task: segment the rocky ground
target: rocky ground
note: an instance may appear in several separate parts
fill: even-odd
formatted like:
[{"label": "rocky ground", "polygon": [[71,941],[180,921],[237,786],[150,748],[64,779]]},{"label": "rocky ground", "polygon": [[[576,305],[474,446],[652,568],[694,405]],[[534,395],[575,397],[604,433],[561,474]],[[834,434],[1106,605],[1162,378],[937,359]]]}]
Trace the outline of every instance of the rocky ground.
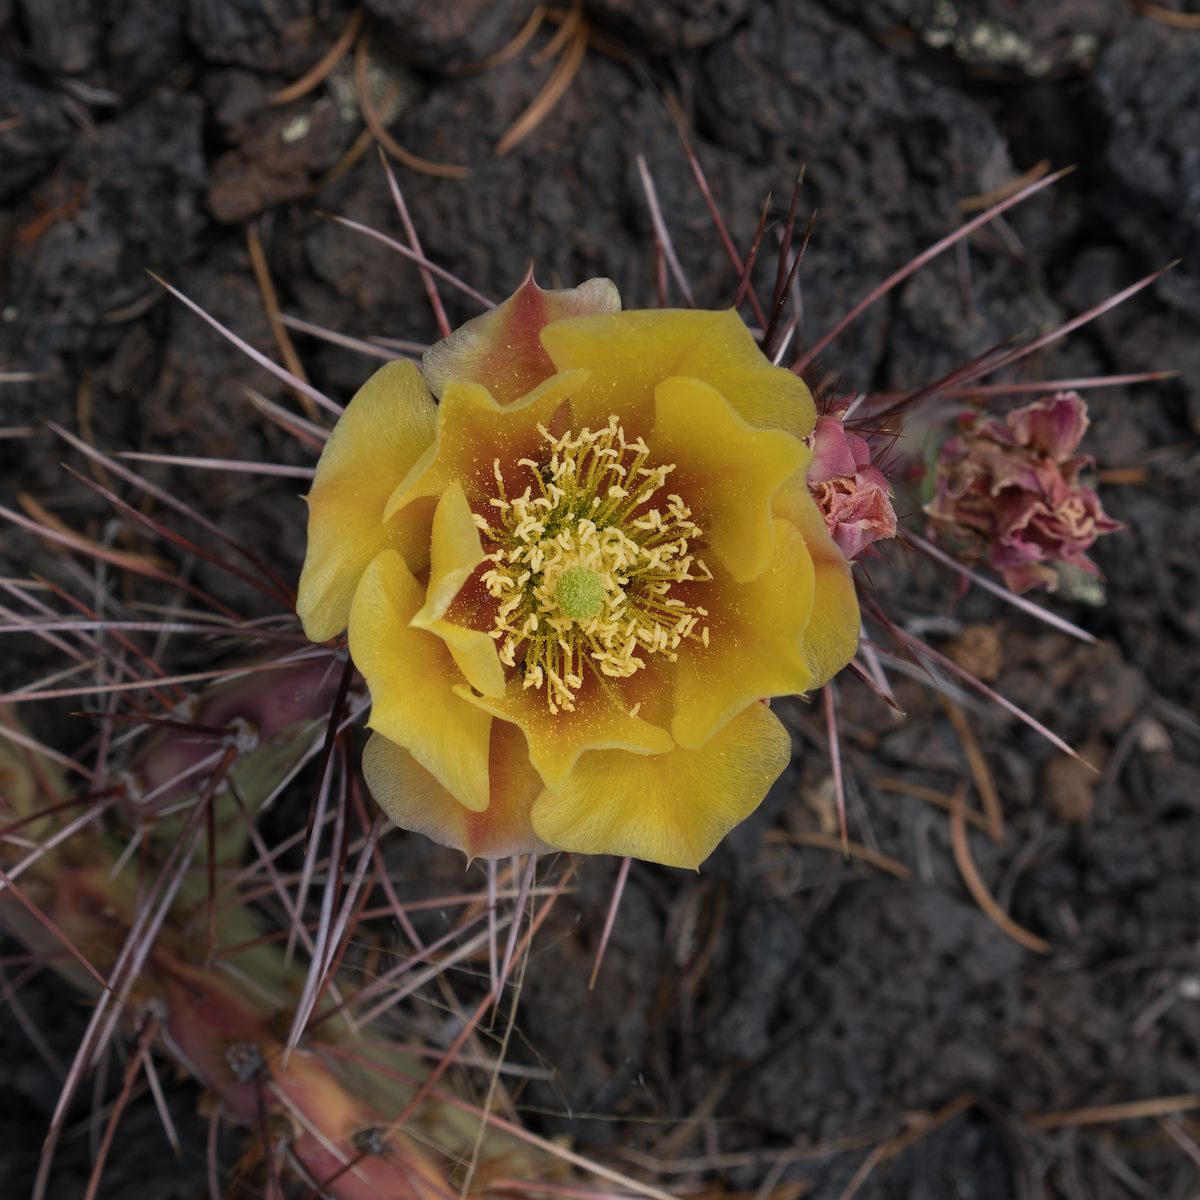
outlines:
[{"label": "rocky ground", "polygon": [[[428,160],[469,166],[466,179],[397,170],[426,253],[492,296],[506,295],[532,261],[543,283],[611,275],[630,307],[655,302],[653,234],[635,156],[643,153],[697,302],[727,305],[737,285],[686,165],[671,110],[681,112],[736,241],[747,247],[766,194],[778,215],[803,164],[805,206],[821,213],[801,277],[806,333],[813,338],[870,286],[963,220],[963,203],[1047,162],[1076,172],[907,282],[826,351],[821,364],[855,387],[910,388],[1007,338],[1040,333],[1177,257],[1183,265],[1127,305],[1037,356],[1044,378],[1178,368],[1177,380],[1094,392],[1087,448],[1110,480],[1103,502],[1129,528],[1097,547],[1108,590],[1100,606],[1063,596],[1053,606],[1102,640],[1088,647],[893,550],[869,569],[894,618],[950,654],[979,655],[996,688],[1084,750],[1101,774],[1086,773],[992,705],[969,703],[969,721],[990,765],[1006,819],[1003,841],[968,835],[980,877],[1010,917],[1051,947],[1044,955],[1018,945],[973,900],[956,865],[947,815],[913,789],[947,792],[968,775],[964,750],[937,696],[907,677],[896,680],[903,722],[851,678],[838,686],[853,838],[904,866],[907,878],[793,840],[830,827],[830,767],[818,708],[790,703],[796,758],[761,810],[695,876],[635,866],[597,990],[586,984],[616,865],[590,862],[547,933],[524,988],[515,1057],[555,1071],[520,1097],[531,1126],[683,1187],[818,1197],[1145,1197],[1180,1200],[1200,1194],[1200,1128],[1193,1113],[1041,1128],[1037,1114],[1200,1092],[1200,508],[1196,501],[1200,388],[1200,32],[1177,5],[1143,11],[1123,0],[666,0],[585,0],[589,45],[572,83],[534,133],[501,157],[496,145],[557,68],[536,58],[555,34],[547,22],[520,55],[480,68],[528,18],[527,0],[368,0],[356,47],[320,86],[289,102],[277,94],[321,58],[354,16],[345,0],[179,0],[175,4],[0,0],[0,370],[38,376],[0,388],[0,504],[28,493],[69,524],[102,534],[100,509],[58,466],[65,452],[39,425],[52,418],[106,447],[303,463],[303,453],[245,402],[247,385],[286,403],[287,391],[161,290],[152,269],[264,351],[275,347],[246,238],[260,239],[282,311],[346,334],[427,341],[437,333],[416,271],[323,214],[337,213],[401,236],[381,166],[364,144],[354,72],[400,143]],[[159,476],[291,572],[303,556],[303,515],[294,485],[175,471]],[[58,1085],[16,1021],[0,1021],[0,1194],[24,1195]],[[171,1093],[189,1148],[177,1164],[144,1104],[127,1119],[106,1187],[157,1198],[206,1195],[194,1093],[181,1083]],[[58,1055],[68,1057],[87,1015],[65,989],[41,975],[20,993]],[[359,353],[294,335],[313,383],[344,402],[371,366]],[[44,547],[10,528],[0,532],[0,577],[62,568]],[[83,1195],[89,1138],[69,1140],[55,1197]],[[52,650],[6,643],[5,684],[50,668]],[[476,311],[445,288],[452,320]]]}]

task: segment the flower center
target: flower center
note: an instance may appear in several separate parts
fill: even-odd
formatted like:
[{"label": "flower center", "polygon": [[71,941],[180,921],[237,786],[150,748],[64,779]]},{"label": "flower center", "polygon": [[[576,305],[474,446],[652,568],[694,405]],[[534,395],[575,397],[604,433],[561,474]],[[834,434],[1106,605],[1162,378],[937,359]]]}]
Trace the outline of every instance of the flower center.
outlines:
[{"label": "flower center", "polygon": [[599,615],[604,606],[604,579],[596,570],[580,565],[569,567],[560,575],[555,585],[554,597],[558,606],[565,615],[575,620],[591,619]]},{"label": "flower center", "polygon": [[498,459],[492,465],[499,492],[489,503],[498,513],[495,521],[476,515],[476,524],[495,548],[484,560],[493,565],[482,575],[483,586],[499,603],[491,636],[501,643],[498,656],[506,666],[522,668],[525,687],[545,688],[550,711],[570,710],[589,670],[601,681],[629,677],[644,666],[648,655],[661,654],[673,662],[685,637],[708,644],[707,611],[670,594],[675,583],[711,580],[711,574],[691,547],[704,537],[681,496],[663,492],[673,464],[649,467],[650,450],[641,438],[629,441],[614,415],[605,428],[555,436],[539,426],[549,454],[542,462],[518,461],[534,478],[519,496],[510,494]]}]

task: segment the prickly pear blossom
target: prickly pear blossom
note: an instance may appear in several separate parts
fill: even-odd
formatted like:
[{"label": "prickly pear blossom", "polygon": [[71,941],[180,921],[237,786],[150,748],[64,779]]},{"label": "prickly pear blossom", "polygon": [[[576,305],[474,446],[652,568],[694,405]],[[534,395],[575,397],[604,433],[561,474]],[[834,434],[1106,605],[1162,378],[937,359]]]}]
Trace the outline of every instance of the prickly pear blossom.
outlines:
[{"label": "prickly pear blossom", "polygon": [[369,380],[351,402],[324,449],[309,498],[309,546],[296,605],[309,637],[326,641],[348,626],[350,655],[371,689],[371,736],[363,768],[374,798],[397,823],[477,856],[550,849],[627,855],[695,868],[729,830],[754,810],[789,759],[790,737],[763,700],[820,686],[846,663],[858,644],[859,618],[849,565],[829,535],[807,486],[815,410],[803,381],[768,362],[735,312],[621,311],[613,284],[597,279],[569,291],[546,292],[528,279],[512,298],[431,348],[422,365],[392,362]]},{"label": "prickly pear blossom", "polygon": [[813,458],[809,470],[808,483],[829,533],[847,560],[856,560],[876,541],[896,537],[897,521],[887,480],[879,470],[871,465],[871,452],[865,438],[847,429],[838,415],[818,416],[812,436]]},{"label": "prickly pear blossom", "polygon": [[1080,481],[1081,472],[1092,465],[1091,457],[1074,454],[1089,424],[1085,402],[1076,392],[1060,392],[1013,411],[1002,419],[968,413],[959,418],[959,430],[942,445],[936,470],[934,499],[925,509],[938,540],[968,562],[985,562],[1001,574],[1007,586],[1017,593],[1041,586],[1053,590],[1059,581],[1052,564],[1065,562],[1097,575],[1099,571],[1085,554],[1099,535],[1119,529],[1121,525],[1105,514],[1095,490]]}]

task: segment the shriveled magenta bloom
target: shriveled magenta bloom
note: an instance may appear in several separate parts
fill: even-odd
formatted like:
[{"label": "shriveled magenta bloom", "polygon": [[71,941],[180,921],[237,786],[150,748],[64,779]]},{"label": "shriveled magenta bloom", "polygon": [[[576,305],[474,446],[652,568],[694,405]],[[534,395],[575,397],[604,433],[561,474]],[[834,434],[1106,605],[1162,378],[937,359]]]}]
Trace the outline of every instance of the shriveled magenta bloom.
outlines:
[{"label": "shriveled magenta bloom", "polygon": [[808,476],[809,487],[824,518],[827,530],[847,560],[855,560],[875,541],[895,537],[897,524],[886,477],[871,464],[870,449],[865,439],[845,427],[841,418],[834,414],[818,417],[812,437],[813,457]]},{"label": "shriveled magenta bloom", "polygon": [[934,500],[924,508],[940,541],[967,562],[985,562],[1001,574],[1008,587],[1018,593],[1040,586],[1054,591],[1059,581],[1052,563],[1071,564],[1097,576],[1100,572],[1085,554],[1099,536],[1122,527],[1105,513],[1094,489],[1079,481],[1081,472],[1093,464],[1090,456],[1074,454],[1089,424],[1085,402],[1076,392],[1059,392],[1010,413],[1003,419],[968,413],[959,418],[959,431],[942,445],[937,466]]}]

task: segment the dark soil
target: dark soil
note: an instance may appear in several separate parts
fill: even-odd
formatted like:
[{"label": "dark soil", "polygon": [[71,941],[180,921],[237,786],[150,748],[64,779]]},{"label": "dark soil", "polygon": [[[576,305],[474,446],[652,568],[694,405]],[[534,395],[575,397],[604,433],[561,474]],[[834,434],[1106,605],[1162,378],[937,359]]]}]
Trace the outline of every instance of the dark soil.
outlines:
[{"label": "dark soil", "polygon": [[[1200,34],[1141,15],[1122,0],[824,0],[588,1],[596,36],[575,82],[538,130],[504,158],[493,147],[553,70],[522,55],[486,71],[460,69],[502,47],[524,22],[530,3],[367,1],[372,70],[392,96],[392,134],[427,159],[471,165],[465,181],[398,170],[425,251],[487,293],[506,295],[532,260],[543,283],[611,275],[629,308],[655,302],[654,243],[634,156],[643,152],[699,304],[727,305],[737,286],[689,173],[664,96],[677,97],[733,237],[746,248],[768,191],[778,214],[805,164],[804,206],[821,212],[802,275],[806,331],[813,337],[879,279],[961,222],[960,199],[994,190],[1044,159],[1077,172],[970,241],[968,302],[955,256],[937,261],[873,309],[823,357],[851,386],[910,387],[1007,338],[1039,333],[1179,256],[1184,264],[1149,291],[1037,357],[1044,378],[1178,367],[1178,380],[1093,393],[1088,448],[1102,468],[1146,468],[1141,481],[1105,488],[1105,506],[1129,527],[1097,548],[1108,591],[1100,606],[1060,596],[1053,606],[1103,640],[1089,648],[893,550],[868,570],[895,619],[954,654],[980,626],[998,649],[996,688],[1078,746],[1103,770],[1091,775],[992,705],[963,701],[996,778],[1007,826],[1002,844],[970,834],[981,878],[1013,918],[1054,948],[1043,957],[1017,945],[972,900],[955,866],[945,812],[881,784],[888,776],[950,793],[967,760],[935,694],[901,677],[902,722],[852,678],[838,685],[853,838],[907,865],[909,880],[786,838],[830,827],[830,766],[818,710],[798,700],[782,706],[795,729],[795,762],[757,813],[694,876],[635,865],[596,991],[586,985],[617,865],[590,861],[547,929],[523,989],[515,1057],[556,1071],[520,1097],[532,1127],[666,1180],[758,1194],[842,1196],[877,1145],[904,1133],[856,1191],[861,1198],[1193,1198],[1200,1194],[1198,1115],[1037,1130],[1025,1118],[1049,1111],[1200,1092],[1200,456]],[[34,383],[0,384],[0,427],[58,421],[109,448],[301,462],[300,451],[243,400],[247,385],[283,402],[287,392],[147,278],[154,270],[265,352],[275,347],[247,254],[247,227],[259,230],[283,310],[344,333],[430,340],[437,331],[413,268],[321,215],[339,213],[400,236],[374,152],[329,183],[362,128],[347,64],[305,98],[274,106],[270,96],[317,61],[351,17],[350,0],[0,1],[0,371],[36,372]],[[178,1198],[206,1195],[196,1095],[180,1082],[170,1092],[188,1151],[176,1163],[147,1101],[126,1118],[104,1194]],[[25,1196],[58,1085],[13,1018],[0,1021],[0,1196]],[[293,574],[303,557],[303,511],[294,489],[219,473],[159,475]],[[63,446],[42,434],[0,438],[0,504],[29,492],[69,523],[103,536],[101,510],[59,467]],[[19,993],[55,1052],[68,1060],[87,1014],[66,988],[41,975]],[[344,402],[371,367],[361,355],[298,336],[313,383]],[[30,537],[0,531],[0,577],[66,568]],[[67,1141],[53,1196],[81,1196],[90,1151],[86,1134]],[[53,649],[7,641],[4,684],[52,669]],[[452,320],[475,311],[446,289]]]}]

